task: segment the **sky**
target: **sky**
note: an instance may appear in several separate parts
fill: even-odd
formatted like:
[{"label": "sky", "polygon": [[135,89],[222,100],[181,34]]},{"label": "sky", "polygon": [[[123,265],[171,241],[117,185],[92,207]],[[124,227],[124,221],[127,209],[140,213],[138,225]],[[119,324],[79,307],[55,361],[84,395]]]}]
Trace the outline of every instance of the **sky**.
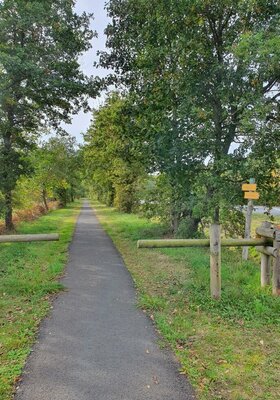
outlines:
[{"label": "sky", "polygon": [[[104,9],[106,0],[76,0],[76,10],[79,15],[84,11],[94,14],[94,20],[92,21],[91,28],[97,32],[99,38],[93,38],[92,43],[92,48],[80,58],[81,70],[88,75],[93,75],[103,77],[108,73],[108,71],[100,68],[96,69],[93,65],[94,61],[98,61],[97,51],[105,49],[106,36],[104,35],[104,31],[109,21],[106,11]],[[81,112],[77,115],[73,116],[72,123],[69,125],[63,125],[63,127],[68,133],[77,138],[78,144],[83,142],[82,132],[86,132],[90,124],[91,117],[91,113],[85,113]],[[102,103],[102,95],[101,98],[94,99],[90,102],[90,106],[97,107]]]}]

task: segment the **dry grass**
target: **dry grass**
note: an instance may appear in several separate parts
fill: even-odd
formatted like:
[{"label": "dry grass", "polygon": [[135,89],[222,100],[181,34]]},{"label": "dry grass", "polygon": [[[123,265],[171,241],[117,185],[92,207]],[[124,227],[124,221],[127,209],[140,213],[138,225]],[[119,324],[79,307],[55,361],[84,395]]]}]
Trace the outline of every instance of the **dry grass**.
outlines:
[{"label": "dry grass", "polygon": [[[38,204],[34,204],[33,207],[26,209],[18,209],[14,211],[13,216],[13,222],[16,226],[20,223],[22,222],[26,222],[35,220],[41,216],[46,214],[46,210],[45,209],[42,205]],[[56,210],[59,206],[58,201],[52,201],[48,202],[49,211]],[[0,220],[0,234],[5,232],[5,225],[3,220]]]}]

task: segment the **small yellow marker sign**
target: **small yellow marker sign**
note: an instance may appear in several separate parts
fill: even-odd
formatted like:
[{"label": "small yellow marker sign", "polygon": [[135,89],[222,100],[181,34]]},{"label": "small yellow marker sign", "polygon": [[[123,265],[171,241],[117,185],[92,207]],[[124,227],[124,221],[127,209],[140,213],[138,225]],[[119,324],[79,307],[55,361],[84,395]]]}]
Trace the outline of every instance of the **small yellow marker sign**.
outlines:
[{"label": "small yellow marker sign", "polygon": [[255,184],[243,184],[242,187],[242,191],[256,191],[257,187],[257,185]]},{"label": "small yellow marker sign", "polygon": [[244,194],[244,198],[250,200],[258,200],[260,196],[261,195],[257,192],[245,192]]},{"label": "small yellow marker sign", "polygon": [[252,183],[246,184],[242,184],[242,191],[244,191],[244,198],[250,200],[258,200],[260,196],[260,195],[257,191],[256,193],[257,185],[254,183],[254,179],[250,179],[250,181],[253,181]]}]

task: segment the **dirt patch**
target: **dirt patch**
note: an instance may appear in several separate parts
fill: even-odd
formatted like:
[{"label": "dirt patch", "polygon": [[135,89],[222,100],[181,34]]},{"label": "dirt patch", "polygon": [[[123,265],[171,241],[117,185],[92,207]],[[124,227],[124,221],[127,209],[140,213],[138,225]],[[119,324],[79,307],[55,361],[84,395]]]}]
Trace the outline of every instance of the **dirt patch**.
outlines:
[{"label": "dirt patch", "polygon": [[[28,209],[16,210],[14,211],[13,220],[15,226],[21,222],[34,220],[47,213],[44,207],[40,204],[37,204],[32,207]],[[49,202],[48,203],[49,211],[57,209],[59,206],[59,202],[57,201],[51,201]],[[3,220],[0,220],[0,234],[6,233],[5,232],[5,225]]]}]

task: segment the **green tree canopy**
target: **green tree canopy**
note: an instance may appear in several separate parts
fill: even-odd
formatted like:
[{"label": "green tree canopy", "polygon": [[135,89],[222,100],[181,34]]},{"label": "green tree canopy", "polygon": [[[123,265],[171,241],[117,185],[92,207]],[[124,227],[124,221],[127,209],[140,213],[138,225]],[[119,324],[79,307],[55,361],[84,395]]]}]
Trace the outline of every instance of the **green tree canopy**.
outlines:
[{"label": "green tree canopy", "polygon": [[[158,170],[165,171],[173,168],[176,172],[183,168],[183,174],[189,177],[188,181],[192,186],[194,179],[201,184],[190,188],[202,201],[201,208],[203,215],[211,215],[215,221],[219,221],[221,208],[240,203],[241,199],[240,183],[254,173],[267,183],[275,166],[279,152],[278,109],[280,71],[279,66],[279,2],[275,0],[234,1],[230,0],[206,1],[198,0],[162,1],[110,0],[108,4],[108,11],[112,21],[107,28],[107,52],[101,53],[100,64],[112,68],[115,72],[114,79],[123,84],[134,98],[134,104],[142,124],[141,140],[149,140]],[[261,163],[266,175],[255,167]]]},{"label": "green tree canopy", "polygon": [[70,114],[76,113],[81,107],[87,108],[87,98],[96,94],[96,86],[93,80],[82,73],[79,66],[78,57],[90,47],[90,41],[94,34],[89,27],[89,23],[92,16],[84,13],[80,16],[74,12],[74,0],[45,1],[3,0],[0,4],[0,160],[1,164],[0,187],[6,198],[6,228],[12,228],[12,192],[19,177],[26,172],[26,164],[24,156],[33,144],[40,131],[50,126],[57,129],[62,121],[70,122]]}]

